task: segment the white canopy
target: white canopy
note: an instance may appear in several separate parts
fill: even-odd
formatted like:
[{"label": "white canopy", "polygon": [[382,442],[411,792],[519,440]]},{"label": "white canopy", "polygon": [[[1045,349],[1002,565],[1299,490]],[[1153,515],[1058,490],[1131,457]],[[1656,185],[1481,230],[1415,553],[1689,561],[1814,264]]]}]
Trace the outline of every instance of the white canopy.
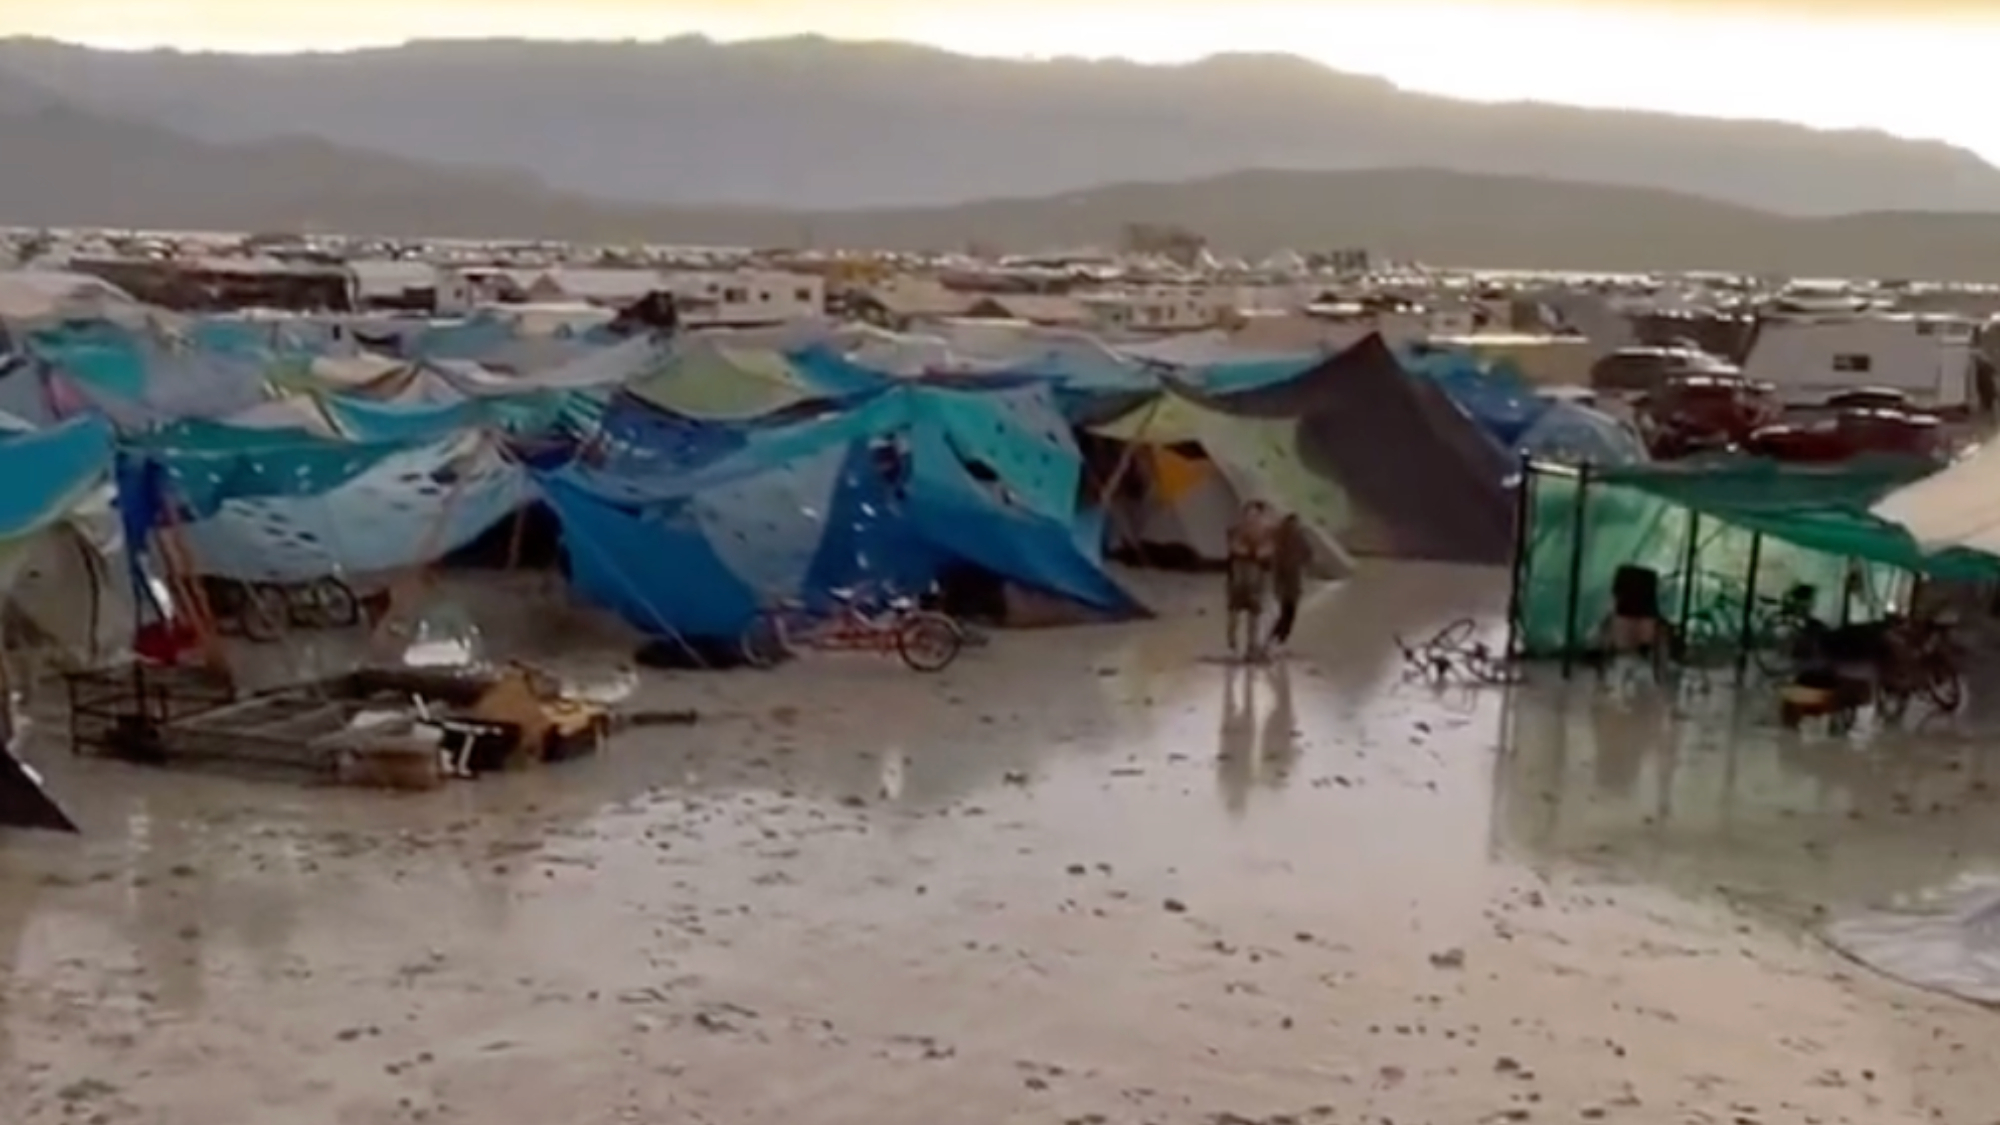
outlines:
[{"label": "white canopy", "polygon": [[1872,510],[1877,517],[1904,526],[1927,552],[1959,547],[2000,556],[2000,442],[1990,442],[1938,473],[1906,486],[1886,496]]}]

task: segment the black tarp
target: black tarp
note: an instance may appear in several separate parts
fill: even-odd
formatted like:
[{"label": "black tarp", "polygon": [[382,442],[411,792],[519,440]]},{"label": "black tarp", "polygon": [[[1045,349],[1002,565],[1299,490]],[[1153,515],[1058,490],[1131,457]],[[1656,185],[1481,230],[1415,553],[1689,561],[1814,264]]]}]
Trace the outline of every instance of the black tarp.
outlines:
[{"label": "black tarp", "polygon": [[38,778],[9,751],[0,748],[0,827],[68,832],[78,832],[78,827],[46,793]]},{"label": "black tarp", "polygon": [[1175,392],[1222,414],[1264,419],[1297,418],[1296,453],[1306,469],[1336,484],[1355,510],[1350,525],[1339,530],[1341,542],[1351,553],[1488,565],[1507,565],[1513,550],[1514,507],[1506,484],[1516,465],[1436,384],[1406,372],[1379,334],[1373,334],[1299,376],[1271,385],[1216,396],[1177,386]]}]

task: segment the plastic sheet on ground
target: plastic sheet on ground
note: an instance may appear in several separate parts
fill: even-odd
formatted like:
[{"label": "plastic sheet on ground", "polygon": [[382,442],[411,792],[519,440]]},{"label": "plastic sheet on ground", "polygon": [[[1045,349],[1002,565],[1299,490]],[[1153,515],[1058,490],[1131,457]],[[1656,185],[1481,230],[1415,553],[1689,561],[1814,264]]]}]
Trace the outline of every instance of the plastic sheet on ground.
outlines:
[{"label": "plastic sheet on ground", "polygon": [[1836,920],[1825,928],[1823,937],[1834,949],[1865,966],[1904,983],[1983,1004],[2000,1004],[2000,876],[1987,875],[1967,878],[1902,906]]},{"label": "plastic sheet on ground", "polygon": [[64,811],[46,793],[39,776],[5,749],[0,747],[0,827],[67,832],[77,832],[77,827]]}]

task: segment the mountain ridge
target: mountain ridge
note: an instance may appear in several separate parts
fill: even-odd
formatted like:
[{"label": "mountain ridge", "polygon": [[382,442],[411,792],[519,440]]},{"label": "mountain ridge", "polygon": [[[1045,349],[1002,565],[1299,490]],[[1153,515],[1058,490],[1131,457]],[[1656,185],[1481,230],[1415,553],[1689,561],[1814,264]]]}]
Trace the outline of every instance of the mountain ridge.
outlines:
[{"label": "mountain ridge", "polygon": [[1835,214],[1861,210],[2000,211],[2000,170],[1961,147],[1889,134],[1520,102],[1484,104],[1403,91],[1384,79],[1336,71],[1294,56],[1235,54],[1175,65],[1072,59],[1026,61],[977,58],[910,44],[797,37],[724,43],[694,36],[647,42],[437,40],[335,53],[245,56],[223,52],[104,52],[43,39],[0,39],[0,68],[108,115],[140,118],[210,142],[250,142],[292,132],[435,164],[527,168],[553,187],[625,203],[752,204],[809,210],[961,203],[996,196],[1042,196],[1129,179],[1184,180],[1255,168],[1345,171],[1414,166],[1676,190],[1789,214]]},{"label": "mountain ridge", "polygon": [[193,230],[327,231],[396,237],[555,238],[584,242],[955,250],[975,243],[1014,251],[1117,244],[1128,223],[1166,224],[1194,231],[1225,252],[1366,248],[1392,258],[1449,265],[1610,271],[1712,269],[1765,273],[2000,280],[2000,216],[1880,210],[1837,217],[1797,217],[1671,190],[1413,167],[1351,171],[1239,170],[1198,179],[1140,178],[1059,192],[929,206],[802,210],[757,206],[662,206],[593,199],[554,186],[531,170],[503,166],[459,167],[348,147],[322,136],[290,134],[243,144],[195,139],[152,121],[112,115],[71,103],[26,79],[0,69],[0,147],[9,169],[0,179],[0,224]]}]

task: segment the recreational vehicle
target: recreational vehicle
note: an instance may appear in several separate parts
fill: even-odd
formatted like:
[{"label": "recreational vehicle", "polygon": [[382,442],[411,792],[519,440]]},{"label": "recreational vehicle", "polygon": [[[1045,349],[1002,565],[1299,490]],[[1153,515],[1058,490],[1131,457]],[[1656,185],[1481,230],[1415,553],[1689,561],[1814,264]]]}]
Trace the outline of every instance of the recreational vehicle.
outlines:
[{"label": "recreational vehicle", "polygon": [[1785,406],[1818,405],[1837,395],[1864,387],[1901,392],[1913,406],[1951,411],[1976,404],[1975,324],[1963,318],[1901,314],[1859,314],[1766,319],[1760,324],[1742,370],[1747,377],[1772,384]]}]

